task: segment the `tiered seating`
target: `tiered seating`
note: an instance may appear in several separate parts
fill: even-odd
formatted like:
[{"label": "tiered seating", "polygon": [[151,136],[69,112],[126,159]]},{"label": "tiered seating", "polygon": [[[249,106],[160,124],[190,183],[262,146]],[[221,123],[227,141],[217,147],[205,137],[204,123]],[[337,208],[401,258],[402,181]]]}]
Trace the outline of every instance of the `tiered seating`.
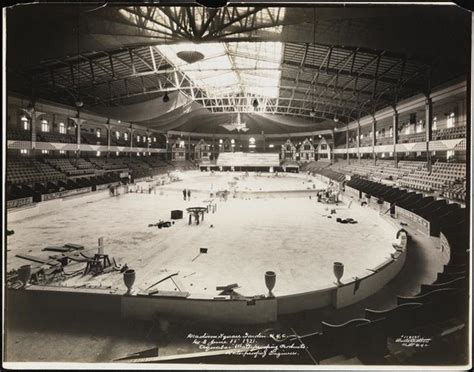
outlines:
[{"label": "tiered seating", "polygon": [[393,144],[393,137],[381,137],[376,139],[376,145],[386,145]]},{"label": "tiered seating", "polygon": [[443,191],[445,188],[463,180],[466,176],[466,171],[465,164],[447,163],[442,163],[440,162],[433,165],[431,174],[426,168],[416,170],[407,176],[400,179],[400,185],[425,191]]},{"label": "tiered seating", "polygon": [[14,160],[8,161],[7,168],[7,181],[8,181],[14,184],[29,184],[37,182],[42,182],[65,179],[67,177],[62,173],[50,166],[33,160],[21,159],[23,160]]},{"label": "tiered seating", "polygon": [[107,145],[107,138],[105,137],[97,137],[96,134],[84,132],[81,132],[81,142],[86,144],[99,145]]},{"label": "tiered seating", "polygon": [[95,173],[95,170],[88,167],[87,169],[81,168],[83,169],[79,169],[74,165],[73,165],[69,159],[46,159],[45,162],[51,165],[55,168],[69,176],[74,176],[91,174]]},{"label": "tiered seating", "polygon": [[64,143],[76,143],[77,141],[75,136],[74,135],[55,133],[57,132],[39,132],[41,133],[37,133],[37,141],[43,142]]},{"label": "tiered seating", "polygon": [[89,172],[83,174],[93,174],[97,172],[97,168],[95,165],[88,161],[82,158],[79,158],[71,162],[76,168],[85,171]]},{"label": "tiered seating", "polygon": [[399,161],[398,164],[399,167],[412,171],[420,169],[426,165],[426,163],[422,161]]},{"label": "tiered seating", "polygon": [[7,139],[10,140],[30,141],[31,139],[31,135],[30,131],[26,130],[11,128],[10,130],[10,127],[7,131]]},{"label": "tiered seating", "polygon": [[319,169],[325,168],[331,165],[332,164],[328,162],[318,161],[310,161],[312,162],[302,163],[301,163],[300,167],[300,171],[305,172],[313,172]]},{"label": "tiered seating", "polygon": [[466,136],[466,126],[457,126],[459,127],[446,128],[433,131],[432,135],[432,139],[435,140],[452,139],[465,138]]},{"label": "tiered seating", "polygon": [[362,147],[367,146],[371,146],[372,144],[372,138],[371,138],[367,136],[363,136],[365,137],[360,140],[360,146]]},{"label": "tiered seating", "polygon": [[313,174],[319,174],[324,176],[332,180],[334,180],[340,182],[344,181],[345,177],[345,174],[340,172],[334,171],[328,168],[317,168],[312,171]]},{"label": "tiered seating", "polygon": [[431,174],[426,170],[417,170],[411,174],[400,179],[399,182],[400,185],[414,189],[430,192],[443,189],[445,185],[445,182],[440,180],[436,175]]},{"label": "tiered seating", "polygon": [[433,165],[433,172],[440,173],[441,175],[453,180],[464,179],[466,178],[466,163],[452,163],[438,162]]},{"label": "tiered seating", "polygon": [[365,176],[369,176],[370,174],[379,170],[379,166],[373,164],[373,160],[361,160],[360,165],[359,162],[348,164],[344,162],[335,163],[335,166],[332,167],[339,170],[338,171],[348,174],[353,174]]},{"label": "tiered seating", "polygon": [[[170,164],[160,159],[153,157],[145,157],[143,160],[152,167],[155,168],[166,167],[170,165]],[[173,162],[173,164],[177,163],[181,163],[177,161],[178,162]],[[185,161],[186,164],[190,162],[186,161]]]},{"label": "tiered seating", "polygon": [[425,142],[426,140],[426,134],[424,133],[418,133],[416,134],[407,134],[409,135],[401,134],[399,136],[398,143],[412,143]]},{"label": "tiered seating", "polygon": [[125,162],[125,158],[90,158],[89,161],[99,169],[107,171],[120,170],[124,170],[128,169],[128,165]]},{"label": "tiered seating", "polygon": [[111,145],[114,146],[130,146],[130,140],[126,140],[122,137],[118,138],[118,140],[116,136],[112,136],[111,139]]}]

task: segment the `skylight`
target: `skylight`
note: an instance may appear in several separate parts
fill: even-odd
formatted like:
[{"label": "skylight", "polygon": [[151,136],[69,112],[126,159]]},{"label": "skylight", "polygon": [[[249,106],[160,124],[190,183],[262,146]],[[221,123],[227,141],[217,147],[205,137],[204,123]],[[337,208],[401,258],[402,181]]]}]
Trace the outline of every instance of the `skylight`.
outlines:
[{"label": "skylight", "polygon": [[[278,97],[281,72],[280,68],[283,52],[283,44],[279,42],[238,42],[234,43],[187,43],[160,45],[155,48],[173,65],[188,76],[195,84],[210,96],[249,95],[270,98]],[[189,64],[178,56],[178,52],[199,52],[205,57],[199,61]]]}]

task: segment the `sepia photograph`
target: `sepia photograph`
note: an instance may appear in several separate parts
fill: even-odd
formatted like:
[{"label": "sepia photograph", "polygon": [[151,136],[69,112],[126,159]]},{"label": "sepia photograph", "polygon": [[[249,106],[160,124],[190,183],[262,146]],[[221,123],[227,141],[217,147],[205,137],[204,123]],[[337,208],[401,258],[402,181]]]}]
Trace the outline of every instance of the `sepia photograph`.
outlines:
[{"label": "sepia photograph", "polygon": [[405,370],[469,370],[472,366],[471,248],[472,244],[472,6],[450,1],[387,2],[158,0],[154,1],[45,1],[5,4],[2,9],[2,112],[3,298],[2,367],[6,369],[128,369]]}]

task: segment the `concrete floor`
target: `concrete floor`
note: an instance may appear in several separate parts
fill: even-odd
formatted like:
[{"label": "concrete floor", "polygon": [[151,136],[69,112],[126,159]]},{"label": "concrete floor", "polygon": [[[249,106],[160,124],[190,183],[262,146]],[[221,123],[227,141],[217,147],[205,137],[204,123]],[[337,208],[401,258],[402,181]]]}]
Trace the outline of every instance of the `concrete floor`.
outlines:
[{"label": "concrete floor", "polygon": [[[331,226],[354,227],[382,232],[384,228],[372,228],[378,215],[369,209],[362,210],[366,217],[354,225],[341,225],[323,215],[328,213],[313,200],[298,198],[275,200],[268,207],[269,200],[232,200],[218,205],[218,214],[206,216],[205,223],[215,223],[214,231],[205,225],[188,226],[186,221],[169,229],[146,228],[146,224],[169,217],[169,207],[183,208],[191,204],[182,200],[182,195],[165,192],[163,201],[158,195],[127,195],[80,207],[59,216],[51,215],[24,221],[9,227],[15,229],[15,234],[9,238],[8,266],[25,262],[11,257],[19,250],[38,250],[46,244],[60,244],[69,241],[80,241],[88,246],[95,246],[97,236],[105,236],[107,248],[114,251],[123,244],[134,259],[134,268],[147,259],[146,252],[153,256],[169,243],[164,259],[156,261],[152,266],[162,262],[170,271],[173,254],[172,238],[180,229],[198,240],[204,230],[215,234],[232,220],[232,209],[251,208],[251,213],[246,213],[239,222],[241,233],[229,240],[229,246],[235,246],[235,238],[249,242],[248,230],[258,223],[260,238],[271,237],[274,229],[268,226],[261,231],[262,222],[254,216],[262,209],[272,209],[270,214],[293,216],[279,228],[297,226],[295,230],[305,235],[297,245],[292,236],[287,238],[286,245],[288,251],[299,249],[306,252],[311,259],[297,260],[293,251],[290,257],[265,239],[249,247],[242,245],[241,249],[268,260],[273,258],[259,252],[259,247],[272,247],[270,256],[276,256],[275,260],[257,267],[254,279],[256,291],[264,292],[263,273],[270,263],[277,266],[283,261],[295,262],[296,268],[305,267],[299,274],[299,286],[313,284],[322,276],[310,271],[315,262],[320,263],[320,272],[326,271],[327,280],[332,280],[332,258],[324,265],[313,257],[319,252],[309,246],[324,247],[328,253],[329,241],[338,236],[340,230],[331,231]],[[21,312],[16,310],[7,316],[6,347],[6,361],[56,362],[110,362],[133,353],[151,349],[152,355],[159,348],[159,356],[197,351],[186,338],[187,333],[198,333],[203,330],[211,330],[213,325],[201,325],[189,322],[177,324],[166,334],[150,323],[131,322],[92,314],[78,314],[72,317],[68,314],[40,314],[31,309],[25,309]],[[409,245],[406,264],[398,276],[378,293],[357,304],[335,311],[332,307],[281,317],[278,323],[249,328],[248,331],[255,333],[269,327],[288,331],[291,327],[301,335],[320,329],[320,322],[341,323],[356,317],[363,317],[364,308],[384,309],[395,305],[397,295],[414,295],[422,284],[432,282],[448,258],[440,249],[439,239],[425,236],[409,227],[405,227],[413,238]],[[368,262],[357,257],[361,255],[361,247],[373,245],[380,248],[380,240],[359,233],[360,241],[354,242],[355,231],[346,231],[345,239],[338,240],[347,254],[345,278],[352,275],[350,265],[354,262]],[[276,266],[278,276],[275,292],[278,296],[286,287],[286,278],[296,274]],[[337,211],[337,216],[357,218],[354,204],[349,211],[344,207]],[[229,275],[227,265],[223,271],[214,269],[213,274],[234,282],[234,276]],[[215,256],[211,250],[209,255],[202,256],[193,263],[202,265]],[[142,231],[123,240],[123,225],[132,231]],[[82,208],[87,211],[91,223],[79,216]],[[239,257],[235,249],[224,252],[226,257]],[[123,215],[118,213],[125,202],[129,211]],[[237,331],[219,326],[218,331],[233,333]],[[253,259],[240,260],[246,265],[253,265]],[[98,224],[105,219],[114,222],[105,226]],[[192,204],[199,202],[202,198],[195,194]],[[239,275],[238,283],[244,285],[244,275]],[[43,217],[48,226],[41,227],[39,223]],[[69,230],[75,233],[65,235],[57,232]],[[392,234],[393,227],[389,226],[387,233]],[[318,234],[318,225],[325,235]],[[195,248],[188,253],[195,254]],[[167,206],[165,199],[172,203]],[[275,216],[274,222],[281,220]],[[195,274],[187,278],[197,278]],[[304,228],[298,227],[307,223]],[[145,265],[139,271],[145,270]]]},{"label": "concrete floor", "polygon": [[[334,286],[333,262],[337,261],[345,263],[344,280],[363,276],[367,269],[373,268],[385,261],[394,250],[391,243],[395,240],[396,228],[372,210],[353,203],[349,209],[344,203],[335,208],[305,197],[265,198],[265,193],[258,199],[230,199],[226,202],[218,202],[217,212],[206,214],[203,223],[189,225],[187,215],[170,228],[147,227],[151,223],[169,219],[171,210],[205,205],[204,200],[208,197],[200,193],[193,193],[191,201],[184,201],[180,191],[165,191],[161,196],[159,188],[156,194],[127,194],[28,219],[10,226],[16,232],[8,241],[7,265],[8,269],[27,262],[14,256],[21,253],[47,258],[49,253],[40,250],[48,245],[60,245],[70,242],[82,244],[96,252],[97,238],[104,237],[106,253],[121,263],[126,264],[137,271],[136,290],[144,290],[170,273],[179,272],[177,276],[154,287],[159,290],[177,290],[186,291],[197,297],[212,297],[219,294],[215,287],[235,283],[241,287],[236,292],[249,296],[267,293],[263,275],[268,269],[277,273],[277,283],[273,293],[277,296],[299,293]],[[113,272],[94,277],[78,275],[57,284],[70,287],[87,286],[126,290],[120,273]],[[253,191],[266,183],[266,190],[280,190],[301,185],[301,179],[292,176],[275,178],[251,176],[241,183]],[[192,178],[195,188],[207,184],[209,177],[219,181],[219,176],[197,175]],[[341,224],[336,222],[336,217],[356,219],[358,224]],[[82,263],[66,266],[67,272],[73,272],[86,265]],[[198,256],[201,247],[207,248],[209,253]],[[331,216],[329,209],[335,209],[336,213]],[[181,182],[177,182],[175,188],[181,188]],[[318,188],[325,187],[318,180]]]}]

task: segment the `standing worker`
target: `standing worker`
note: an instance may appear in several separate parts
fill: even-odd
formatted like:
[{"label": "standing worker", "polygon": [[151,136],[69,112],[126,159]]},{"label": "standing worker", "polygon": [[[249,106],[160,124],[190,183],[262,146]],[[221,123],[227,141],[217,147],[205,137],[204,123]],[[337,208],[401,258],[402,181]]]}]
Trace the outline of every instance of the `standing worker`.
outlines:
[{"label": "standing worker", "polygon": [[191,190],[188,189],[187,192],[188,199],[190,202],[191,196]]},{"label": "standing worker", "polygon": [[182,191],[184,200],[186,200],[186,189],[182,189],[184,190]]}]

